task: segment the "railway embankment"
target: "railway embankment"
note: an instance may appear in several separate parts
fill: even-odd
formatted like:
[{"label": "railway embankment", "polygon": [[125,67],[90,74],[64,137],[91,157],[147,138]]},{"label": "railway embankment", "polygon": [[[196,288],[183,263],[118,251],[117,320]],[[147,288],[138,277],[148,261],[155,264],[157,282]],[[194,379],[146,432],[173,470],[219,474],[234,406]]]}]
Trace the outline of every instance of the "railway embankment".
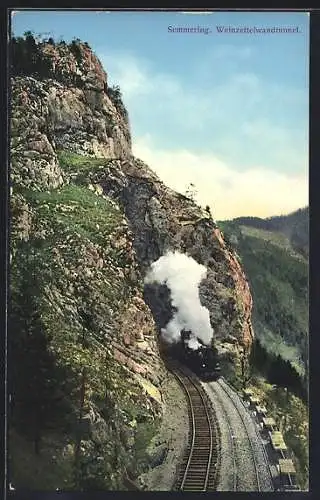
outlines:
[{"label": "railway embankment", "polygon": [[149,458],[149,462],[146,466],[144,472],[135,481],[142,490],[155,491],[169,491],[173,489],[178,467],[183,459],[183,455],[187,446],[189,430],[188,405],[185,395],[177,379],[168,371],[167,376],[163,383],[163,406],[164,410],[162,424],[158,434],[151,441],[148,447],[147,451]]},{"label": "railway embankment", "polygon": [[274,489],[268,458],[265,452],[264,446],[260,436],[257,432],[256,426],[250,414],[241,401],[237,393],[230,388],[221,378],[218,382],[203,383],[203,386],[213,402],[217,420],[221,431],[221,470],[226,472],[220,475],[219,482],[217,487],[217,491],[273,491]]}]

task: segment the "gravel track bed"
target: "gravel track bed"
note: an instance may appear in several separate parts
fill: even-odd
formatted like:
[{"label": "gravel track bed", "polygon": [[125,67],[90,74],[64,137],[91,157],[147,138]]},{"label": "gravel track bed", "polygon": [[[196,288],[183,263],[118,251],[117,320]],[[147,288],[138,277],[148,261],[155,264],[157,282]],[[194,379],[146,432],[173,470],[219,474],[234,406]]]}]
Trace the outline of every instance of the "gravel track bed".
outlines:
[{"label": "gravel track bed", "polygon": [[246,427],[247,435],[251,442],[251,448],[254,454],[259,481],[260,491],[274,491],[272,479],[267,456],[260,436],[257,431],[255,423],[238,394],[221,378],[218,383],[228,395],[240,414]]},{"label": "gravel track bed", "polygon": [[262,442],[256,431],[254,424],[250,415],[242,403],[238,395],[222,380],[221,381],[202,384],[205,389],[212,400],[220,428],[221,436],[221,472],[217,490],[219,491],[273,491],[272,484]]},{"label": "gravel track bed", "polygon": [[[234,468],[231,469],[232,473],[231,475],[228,468],[224,469],[221,465],[221,478],[228,470],[229,484],[225,491],[258,491],[258,487],[256,478],[255,467],[249,440],[244,426],[239,415],[232,402],[224,392],[217,382],[211,382],[208,386],[209,391],[213,397],[215,402],[217,399],[223,409],[223,416],[219,423],[223,422],[228,425],[228,432],[232,434],[224,444],[221,449],[222,456],[228,453],[230,460],[235,462],[236,468],[236,482],[235,486],[233,480]],[[230,437],[233,441],[233,447],[230,447]],[[220,490],[220,484],[217,489]]]},{"label": "gravel track bed", "polygon": [[237,477],[237,471],[236,454],[234,448],[234,443],[232,437],[232,430],[226,410],[218,394],[215,390],[215,387],[210,384],[202,383],[203,386],[212,402],[216,417],[220,430],[221,447],[220,464],[220,472],[218,480],[217,491],[236,491]]}]

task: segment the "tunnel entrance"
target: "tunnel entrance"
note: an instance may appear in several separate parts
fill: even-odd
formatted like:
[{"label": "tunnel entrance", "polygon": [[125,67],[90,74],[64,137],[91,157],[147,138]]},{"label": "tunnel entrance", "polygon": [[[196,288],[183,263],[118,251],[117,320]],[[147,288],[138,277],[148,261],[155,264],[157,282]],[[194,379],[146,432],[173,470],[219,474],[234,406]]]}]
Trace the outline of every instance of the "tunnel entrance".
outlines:
[{"label": "tunnel entrance", "polygon": [[166,326],[172,318],[177,309],[172,305],[170,289],[164,284],[152,283],[154,284],[145,284],[144,289],[144,299],[150,308],[154,318],[157,327],[160,334],[162,328]]},{"label": "tunnel entrance", "polygon": [[172,304],[170,289],[164,284],[152,283],[154,284],[146,284],[144,288],[144,299],[149,306],[153,315],[158,331],[158,343],[160,354],[165,363],[169,358],[176,360],[190,369],[200,378],[207,381],[212,380],[217,380],[220,375],[220,368],[217,349],[212,345],[208,346],[194,336],[190,330],[182,329],[180,332],[180,338],[177,342],[169,343],[164,340],[161,335],[161,330],[165,328],[172,318],[177,310]]}]

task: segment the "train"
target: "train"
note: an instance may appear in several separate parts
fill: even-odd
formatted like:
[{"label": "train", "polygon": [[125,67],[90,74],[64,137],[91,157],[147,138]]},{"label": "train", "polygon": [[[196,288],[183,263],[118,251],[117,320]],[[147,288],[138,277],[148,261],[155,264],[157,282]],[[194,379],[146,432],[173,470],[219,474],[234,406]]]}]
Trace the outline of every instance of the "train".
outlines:
[{"label": "train", "polygon": [[191,332],[187,332],[183,331],[181,334],[181,341],[173,346],[171,350],[171,355],[187,366],[192,371],[203,381],[211,381],[218,380],[221,375],[221,368],[217,352],[215,348],[204,345],[201,341],[197,340],[198,348],[196,349],[189,347],[188,342]]}]

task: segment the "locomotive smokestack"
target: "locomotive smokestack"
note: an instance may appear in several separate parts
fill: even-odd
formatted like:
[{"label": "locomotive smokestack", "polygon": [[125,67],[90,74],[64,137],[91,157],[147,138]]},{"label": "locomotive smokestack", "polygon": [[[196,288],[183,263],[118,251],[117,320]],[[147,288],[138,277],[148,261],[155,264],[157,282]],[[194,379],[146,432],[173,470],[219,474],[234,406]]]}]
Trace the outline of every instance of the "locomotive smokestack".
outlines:
[{"label": "locomotive smokestack", "polygon": [[198,339],[205,344],[209,345],[213,336],[213,332],[210,322],[209,312],[205,307],[201,305],[199,295],[199,287],[200,283],[206,276],[207,271],[206,267],[198,263],[192,258],[184,254],[177,252],[169,252],[153,263],[145,279],[146,284],[156,283],[164,284],[170,289],[172,306],[175,310],[172,318],[161,331],[163,338],[170,343],[178,342],[182,340],[181,331],[189,331],[190,335],[187,341],[191,349],[198,349],[201,345]]}]

